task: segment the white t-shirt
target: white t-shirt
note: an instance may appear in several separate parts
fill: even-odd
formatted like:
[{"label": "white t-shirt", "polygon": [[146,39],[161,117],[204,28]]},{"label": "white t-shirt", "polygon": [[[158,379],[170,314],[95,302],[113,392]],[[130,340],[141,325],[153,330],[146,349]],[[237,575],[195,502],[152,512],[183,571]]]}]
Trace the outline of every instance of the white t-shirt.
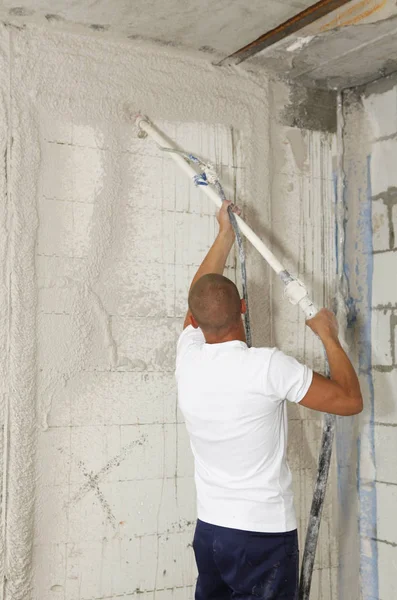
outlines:
[{"label": "white t-shirt", "polygon": [[297,527],[291,487],[291,474],[286,460],[287,428],[286,399],[296,403],[302,400],[311,384],[313,374],[310,369],[275,348],[248,348],[244,342],[234,341],[208,345],[201,330],[188,326],[180,336],[177,348],[176,375],[180,408],[184,416],[195,461],[195,475],[199,519],[210,524],[249,531],[279,533],[293,530]]}]

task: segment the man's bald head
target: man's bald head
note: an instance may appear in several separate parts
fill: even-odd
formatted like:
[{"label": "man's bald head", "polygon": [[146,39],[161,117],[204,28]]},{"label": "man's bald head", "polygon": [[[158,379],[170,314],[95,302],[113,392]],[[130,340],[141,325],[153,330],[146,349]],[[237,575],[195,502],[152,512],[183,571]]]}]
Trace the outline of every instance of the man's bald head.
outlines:
[{"label": "man's bald head", "polygon": [[220,274],[211,273],[203,276],[195,283],[191,289],[188,300],[189,308],[194,318],[201,329],[207,333],[219,333],[224,334],[238,325],[241,318],[241,301],[236,285],[229,279]]}]

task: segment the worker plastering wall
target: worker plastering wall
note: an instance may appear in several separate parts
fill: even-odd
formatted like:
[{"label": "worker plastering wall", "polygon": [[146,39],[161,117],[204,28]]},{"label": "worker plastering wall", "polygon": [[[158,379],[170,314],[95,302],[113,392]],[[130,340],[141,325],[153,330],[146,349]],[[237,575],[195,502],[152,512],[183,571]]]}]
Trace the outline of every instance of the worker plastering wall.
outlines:
[{"label": "worker plastering wall", "polygon": [[[242,204],[248,221],[258,233],[269,237],[289,268],[312,286],[316,304],[329,303],[334,279],[334,230],[332,185],[334,134],[312,132],[284,126],[276,118],[289,93],[263,78],[215,69],[194,57],[144,45],[102,41],[86,36],[1,28],[1,113],[3,170],[1,175],[3,248],[1,278],[3,415],[4,419],[2,537],[5,599],[70,600],[121,596],[146,600],[192,599],[195,574],[191,544],[195,513],[191,458],[181,418],[177,412],[173,369],[175,343],[182,324],[189,281],[212,240],[216,229],[212,209],[152,143],[138,138],[133,116],[144,111],[182,146],[216,162],[228,193]],[[305,329],[302,317],[281,298],[281,291],[261,258],[249,248],[250,295],[255,344],[276,344],[317,368],[324,366],[321,347]],[[291,446],[302,543],[310,503],[321,431],[321,416],[291,413]],[[337,507],[327,504],[314,581],[314,596],[322,600],[337,598]],[[232,258],[228,272],[234,279],[236,262]],[[328,498],[334,498],[333,478]]]}]

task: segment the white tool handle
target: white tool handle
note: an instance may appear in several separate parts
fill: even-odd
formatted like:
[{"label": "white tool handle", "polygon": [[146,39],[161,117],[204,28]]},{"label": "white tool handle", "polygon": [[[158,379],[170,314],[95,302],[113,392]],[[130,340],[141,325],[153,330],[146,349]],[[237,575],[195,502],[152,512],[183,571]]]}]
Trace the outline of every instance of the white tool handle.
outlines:
[{"label": "white tool handle", "polygon": [[285,295],[292,305],[297,305],[301,308],[305,315],[307,319],[314,317],[319,311],[318,309],[310,299],[307,291],[304,285],[300,281],[296,279],[292,279],[285,287]]},{"label": "white tool handle", "polygon": [[[283,266],[271,251],[264,243],[238,215],[235,215],[240,230],[260,253],[270,266],[278,275],[285,270]],[[299,304],[308,319],[318,312],[308,297],[307,291],[304,286],[295,280],[286,286],[286,294],[292,304]],[[167,148],[178,151],[180,149],[153,125],[145,116],[139,115],[136,120],[138,127],[148,135],[163,148]],[[195,170],[179,153],[169,153],[169,157],[176,162],[183,171],[192,179],[198,174]],[[218,208],[222,206],[222,201],[215,190],[210,186],[201,186],[202,191],[213,201]],[[289,287],[293,285],[295,281],[299,287],[290,288],[292,292],[287,291]],[[296,300],[297,296],[300,299]]]}]

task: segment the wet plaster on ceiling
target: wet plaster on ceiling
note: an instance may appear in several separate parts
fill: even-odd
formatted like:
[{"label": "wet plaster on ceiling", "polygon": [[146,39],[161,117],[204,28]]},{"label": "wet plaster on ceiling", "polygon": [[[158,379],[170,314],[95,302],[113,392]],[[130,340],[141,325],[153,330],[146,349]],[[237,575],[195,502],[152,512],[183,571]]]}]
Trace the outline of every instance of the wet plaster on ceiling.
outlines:
[{"label": "wet plaster on ceiling", "polygon": [[82,28],[97,33],[150,41],[193,50],[200,50],[223,58],[313,4],[312,0],[250,0],[235,0],[231,3],[227,0],[161,0],[2,0],[0,4],[0,20],[18,25],[34,24],[77,29]]}]

